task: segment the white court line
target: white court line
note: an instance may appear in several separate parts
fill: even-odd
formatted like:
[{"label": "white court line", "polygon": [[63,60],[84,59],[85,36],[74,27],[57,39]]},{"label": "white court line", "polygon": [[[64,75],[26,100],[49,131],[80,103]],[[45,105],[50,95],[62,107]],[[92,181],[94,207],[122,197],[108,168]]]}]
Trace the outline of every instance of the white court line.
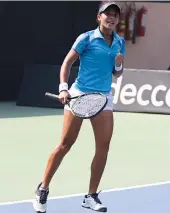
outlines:
[{"label": "white court line", "polygon": [[[134,189],[138,189],[143,188],[150,187],[163,185],[170,184],[170,181],[166,181],[164,182],[160,182],[151,184],[135,185],[137,186],[126,187],[111,189],[107,190],[103,190],[101,193],[113,192],[118,191],[122,191]],[[84,193],[80,193],[78,194],[72,194],[68,195],[60,196],[49,197],[48,200],[61,199],[75,197],[83,196],[86,194]],[[33,199],[28,200],[16,201],[8,202],[0,203],[0,206],[7,205],[18,204],[32,202],[35,200]]]}]

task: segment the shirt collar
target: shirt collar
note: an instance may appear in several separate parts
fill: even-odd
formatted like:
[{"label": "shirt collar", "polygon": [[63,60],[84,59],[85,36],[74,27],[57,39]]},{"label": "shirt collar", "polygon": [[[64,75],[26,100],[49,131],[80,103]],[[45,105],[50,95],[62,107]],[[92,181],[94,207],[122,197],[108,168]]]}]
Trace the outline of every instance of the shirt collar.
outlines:
[{"label": "shirt collar", "polygon": [[[97,27],[94,32],[94,38],[100,38],[104,39],[104,38],[101,33],[99,29],[99,27]],[[115,40],[120,40],[121,39],[120,36],[117,35],[116,32],[113,32],[114,41]]]},{"label": "shirt collar", "polygon": [[103,38],[103,37],[99,29],[99,27],[97,27],[94,32],[94,38]]}]

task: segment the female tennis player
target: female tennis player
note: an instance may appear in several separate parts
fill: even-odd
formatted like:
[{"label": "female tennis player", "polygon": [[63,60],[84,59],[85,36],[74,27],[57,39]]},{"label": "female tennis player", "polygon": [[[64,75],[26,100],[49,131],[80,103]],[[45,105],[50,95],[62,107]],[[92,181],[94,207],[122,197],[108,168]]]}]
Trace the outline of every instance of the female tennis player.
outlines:
[{"label": "female tennis player", "polygon": [[[62,104],[66,104],[68,97],[82,94],[90,92],[99,92],[105,94],[108,99],[107,105],[105,107],[98,115],[90,119],[95,138],[95,154],[91,166],[91,174],[88,192],[83,199],[82,207],[89,208],[96,211],[103,212],[107,212],[107,207],[103,205],[98,196],[97,190],[105,168],[111,139],[113,131],[114,122],[113,115],[113,100],[111,91],[112,73],[115,77],[119,77],[123,71],[123,63],[125,52],[125,43],[124,39],[116,34],[115,29],[119,21],[120,13],[120,8],[115,2],[106,2],[101,4],[97,15],[97,19],[99,26],[94,30],[86,32],[78,36],[71,49],[67,55],[61,67],[59,91],[59,98]],[[68,105],[65,105],[64,116],[64,124],[60,143],[52,152],[49,157],[43,179],[36,189],[36,199],[34,203],[34,208],[37,212],[42,213],[46,212],[47,205],[47,199],[49,192],[49,185],[56,171],[59,167],[64,157],[69,151],[76,140],[78,136],[83,120],[73,115]],[[80,63],[78,76],[76,80],[70,88],[68,88],[69,71],[73,64],[79,57]]]}]

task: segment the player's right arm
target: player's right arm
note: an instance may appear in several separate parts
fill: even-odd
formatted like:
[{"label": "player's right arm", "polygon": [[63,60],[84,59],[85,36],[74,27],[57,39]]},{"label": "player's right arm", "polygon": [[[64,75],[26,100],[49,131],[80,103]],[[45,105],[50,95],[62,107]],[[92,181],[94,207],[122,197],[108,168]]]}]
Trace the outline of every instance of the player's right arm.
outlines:
[{"label": "player's right arm", "polygon": [[61,102],[61,103],[65,104],[69,96],[68,87],[68,81],[70,73],[71,68],[73,64],[83,52],[86,46],[87,37],[86,34],[81,34],[76,40],[73,45],[71,49],[66,56],[62,64],[60,72],[60,84],[59,89],[60,95],[59,93],[59,98]]},{"label": "player's right arm", "polygon": [[77,59],[79,56],[79,54],[73,49],[71,49],[66,56],[62,64],[60,72],[60,83],[68,82],[70,71],[71,68],[73,64]]},{"label": "player's right arm", "polygon": [[75,50],[71,49],[66,56],[62,64],[60,72],[60,78],[59,95],[59,99],[63,105],[64,104],[65,104],[69,96],[68,87],[68,81],[70,73],[70,70],[73,64],[77,59],[79,56],[79,55]]}]

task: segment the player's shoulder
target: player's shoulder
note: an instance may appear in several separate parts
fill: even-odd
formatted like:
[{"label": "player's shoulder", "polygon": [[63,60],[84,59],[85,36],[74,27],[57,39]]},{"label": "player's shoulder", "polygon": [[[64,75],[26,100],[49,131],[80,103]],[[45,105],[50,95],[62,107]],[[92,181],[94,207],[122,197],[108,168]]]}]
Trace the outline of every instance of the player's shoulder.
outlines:
[{"label": "player's shoulder", "polygon": [[89,30],[91,31],[87,31],[83,33],[79,34],[78,39],[83,40],[89,41],[94,38],[94,34],[95,30]]}]

